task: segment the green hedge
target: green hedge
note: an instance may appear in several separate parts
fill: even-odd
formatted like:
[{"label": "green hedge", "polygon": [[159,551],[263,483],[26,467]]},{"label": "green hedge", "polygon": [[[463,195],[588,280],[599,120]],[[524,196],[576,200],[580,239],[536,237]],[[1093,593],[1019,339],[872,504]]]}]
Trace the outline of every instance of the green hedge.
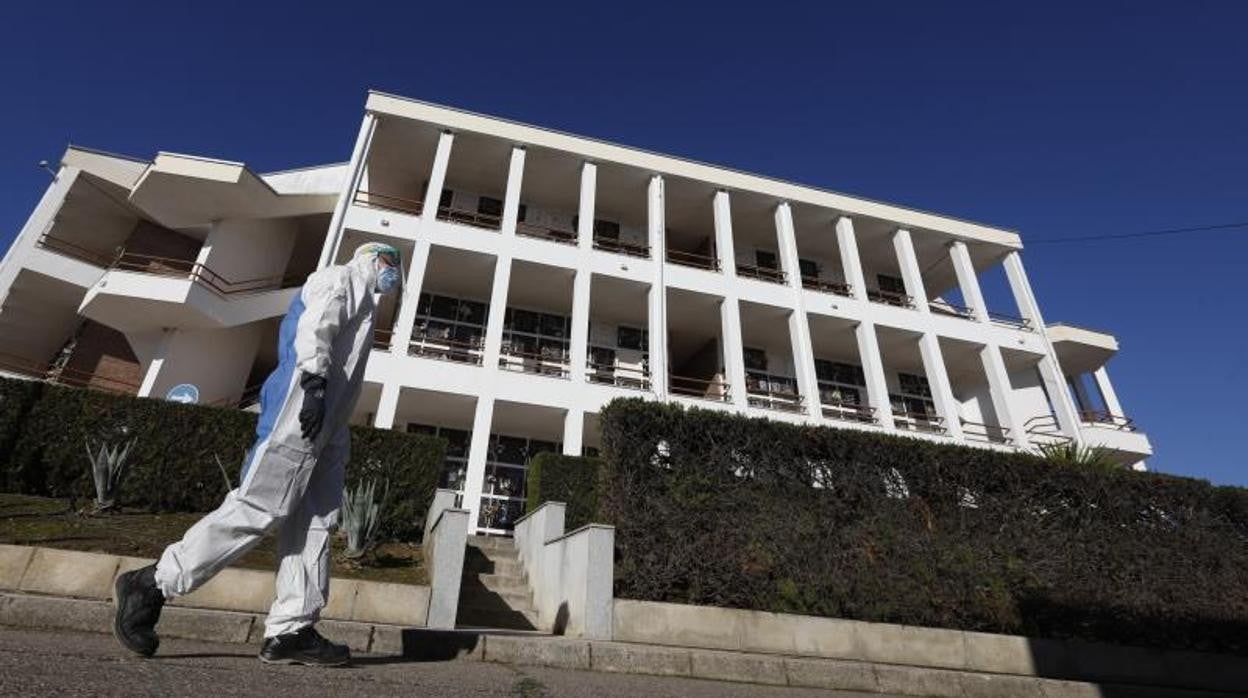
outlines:
[{"label": "green hedge", "polygon": [[612,402],[601,413],[604,462],[598,492],[598,518],[616,526],[616,595],[625,598],[700,604],[1025,635],[1248,653],[1248,490],[1158,474],[1123,471],[1105,473],[1050,465],[1035,457],[841,429],[808,427],[631,399]]},{"label": "green hedge", "polygon": [[20,433],[20,429],[27,415],[40,393],[42,383],[22,380],[0,379],[0,485],[4,482],[11,453]]},{"label": "green hedge", "polygon": [[597,509],[597,481],[601,464],[598,458],[568,456],[550,452],[543,452],[534,457],[529,463],[526,477],[527,511],[532,512],[541,504],[547,501],[563,502],[567,505],[565,527],[569,531],[591,522]]},{"label": "green hedge", "polygon": [[[121,504],[156,511],[209,511],[218,505],[227,489],[214,456],[220,458],[236,487],[244,455],[255,439],[256,414],[237,410],[185,405],[154,399],[143,399],[76,388],[30,383],[38,387],[38,396],[21,421],[3,481],[6,491],[84,499],[94,496],[83,439],[119,441],[134,439],[129,470],[121,490]],[[352,450],[347,475],[349,485],[366,476],[390,483],[389,498],[385,504],[382,534],[398,538],[418,539],[423,531],[424,514],[430,504],[442,466],[445,442],[439,438],[352,426]],[[16,381],[0,380],[0,394],[8,395]],[[0,425],[6,411],[0,409]]]}]

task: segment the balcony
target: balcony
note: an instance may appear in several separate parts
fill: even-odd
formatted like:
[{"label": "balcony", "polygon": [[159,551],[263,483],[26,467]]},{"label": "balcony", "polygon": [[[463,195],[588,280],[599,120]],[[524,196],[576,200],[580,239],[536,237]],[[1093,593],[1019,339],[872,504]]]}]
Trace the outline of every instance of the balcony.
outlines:
[{"label": "balcony", "polygon": [[275,275],[242,280],[233,280],[204,265],[188,260],[127,252],[123,252],[115,260],[110,269],[189,280],[221,297],[251,294],[301,286],[307,275],[288,276]]},{"label": "balcony", "polygon": [[516,225],[516,235],[572,246],[576,246],[578,237],[576,232],[556,227],[542,226],[520,221]]},{"label": "balcony", "polygon": [[390,195],[375,193],[363,190],[357,190],[352,200],[356,204],[362,206],[400,212],[419,216],[423,211],[423,201]]},{"label": "balcony", "polygon": [[650,378],[649,371],[643,368],[630,367],[613,363],[596,363],[592,361],[587,361],[587,380],[592,383],[645,391],[650,390]]},{"label": "balcony", "polygon": [[718,258],[676,249],[668,249],[666,252],[666,259],[670,263],[711,271],[717,272],[721,270],[720,262]]},{"label": "balcony", "polygon": [[1106,411],[1093,410],[1079,412],[1080,422],[1085,425],[1125,432],[1136,432],[1137,428],[1132,419],[1121,415],[1115,415]]},{"label": "balcony", "polygon": [[594,249],[623,255],[649,259],[650,255],[650,250],[648,246],[632,244],[620,241],[619,239],[600,235],[594,235],[593,244]]},{"label": "balcony", "polygon": [[0,352],[0,372],[4,372],[56,384],[80,387],[87,386],[109,392],[131,395],[137,394],[140,385],[103,374],[72,369],[67,366],[51,366],[44,362],[11,354]]},{"label": "balcony", "polygon": [[720,402],[728,402],[730,398],[730,386],[726,381],[719,379],[705,379],[675,375],[669,375],[669,390],[672,394],[676,395]]},{"label": "balcony", "polygon": [[1017,329],[1030,332],[1034,331],[1034,327],[1029,319],[995,311],[989,310],[988,315],[989,319],[992,323]]},{"label": "balcony", "polygon": [[755,266],[751,265],[738,263],[736,266],[737,276],[745,278],[750,278],[772,283],[783,284],[787,283],[787,276],[785,272],[779,269]]},{"label": "balcony", "polygon": [[932,313],[935,314],[970,320],[974,320],[974,310],[970,307],[952,303],[939,298],[929,301],[928,306]]},{"label": "balcony", "polygon": [[515,346],[504,346],[500,353],[499,368],[506,370],[557,378],[568,378],[570,374],[567,354],[562,352],[542,351],[533,352],[524,350]]},{"label": "balcony", "polygon": [[915,308],[915,303],[913,297],[904,293],[889,291],[868,289],[867,294],[868,300],[877,303],[899,307],[910,308]]},{"label": "balcony", "polygon": [[808,290],[848,297],[852,297],[852,287],[847,283],[824,280],[809,276],[802,276],[801,280],[803,288]]},{"label": "balcony", "polygon": [[774,390],[759,386],[747,387],[747,402],[749,406],[791,413],[802,413],[804,409],[804,399],[799,393],[783,390]]},{"label": "balcony", "polygon": [[431,333],[415,334],[409,344],[407,353],[411,356],[474,365],[481,365],[483,361],[484,349],[484,342],[480,339],[458,339]]},{"label": "balcony", "polygon": [[968,440],[998,444],[1009,444],[1009,434],[1010,430],[1006,427],[961,419],[960,421],[964,437]]},{"label": "balcony", "polygon": [[451,222],[493,231],[501,230],[501,215],[471,211],[447,206],[440,206],[437,211],[436,218],[443,221]]},{"label": "balcony", "polygon": [[864,424],[879,424],[875,412],[875,408],[865,405],[842,402],[821,402],[821,413],[825,418]]},{"label": "balcony", "polygon": [[[944,418],[930,412],[916,412],[893,406],[892,411],[895,427],[900,430],[905,430],[933,434],[944,435],[948,433],[944,422]],[[900,396],[890,396],[890,399],[896,400],[901,399]]]},{"label": "balcony", "polygon": [[38,239],[36,244],[40,247],[64,256],[72,258],[99,267],[106,268],[111,267],[118,257],[118,252],[104,252],[88,248],[46,233]]}]

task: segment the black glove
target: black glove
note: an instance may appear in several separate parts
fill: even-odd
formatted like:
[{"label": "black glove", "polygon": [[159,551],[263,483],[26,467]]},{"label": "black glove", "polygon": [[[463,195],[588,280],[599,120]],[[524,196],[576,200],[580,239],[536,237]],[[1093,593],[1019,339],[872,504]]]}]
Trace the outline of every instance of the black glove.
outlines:
[{"label": "black glove", "polygon": [[304,391],[304,396],[299,415],[302,436],[309,440],[315,440],[321,431],[325,414],[325,395],[326,381],[324,377],[308,373],[303,373],[300,380],[300,384]]}]

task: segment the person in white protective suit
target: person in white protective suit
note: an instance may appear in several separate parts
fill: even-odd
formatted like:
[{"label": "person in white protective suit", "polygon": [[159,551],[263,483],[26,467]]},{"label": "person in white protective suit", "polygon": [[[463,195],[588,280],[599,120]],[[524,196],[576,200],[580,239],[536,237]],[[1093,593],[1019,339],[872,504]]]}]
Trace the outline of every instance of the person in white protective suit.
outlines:
[{"label": "person in white protective suit", "polygon": [[260,659],[265,662],[340,665],[350,661],[349,648],[326,640],[313,628],[329,595],[329,537],[337,529],[350,445],[348,422],[358,398],[374,336],[375,293],[389,293],[402,285],[400,251],[388,245],[370,243],[359,247],[348,264],[328,267],[312,274],[292,301],[279,329],[279,364],[263,385],[256,441],[245,457],[238,488],[228,493],[220,507],[196,523],[153,564],[117,577],[114,633],[125,647],[146,657],[154,654],[160,642],[155,627],[165,600],[190,593],[258,543],[268,532],[279,529],[276,597],[268,614]]}]

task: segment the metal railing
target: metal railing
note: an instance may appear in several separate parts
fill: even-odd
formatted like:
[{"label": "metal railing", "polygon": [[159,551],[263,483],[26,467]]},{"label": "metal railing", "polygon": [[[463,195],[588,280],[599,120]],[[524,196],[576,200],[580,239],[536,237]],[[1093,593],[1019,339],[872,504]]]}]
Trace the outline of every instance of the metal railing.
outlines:
[{"label": "metal railing", "polygon": [[243,295],[288,288],[301,285],[306,278],[306,274],[294,275],[276,275],[243,280],[233,280],[200,263],[190,260],[129,252],[121,252],[109,269],[189,280],[221,296]]},{"label": "metal railing", "polygon": [[725,402],[730,399],[730,386],[725,380],[703,379],[685,376],[669,375],[668,382],[669,391],[674,394],[691,397]]},{"label": "metal railing", "polygon": [[1104,410],[1086,410],[1079,412],[1079,418],[1082,423],[1124,431],[1133,432],[1138,429],[1131,418],[1121,415],[1116,415]]},{"label": "metal railing", "polygon": [[834,294],[852,298],[852,287],[847,283],[823,280],[814,277],[802,276],[801,279],[803,288],[814,291]]},{"label": "metal railing", "polygon": [[780,411],[797,413],[803,411],[804,399],[799,393],[788,391],[776,391],[754,387],[747,387],[747,404],[751,406]]},{"label": "metal railing", "polygon": [[971,421],[964,419],[960,419],[964,437],[970,440],[1001,444],[1008,443],[1010,429],[1003,426]]},{"label": "metal railing", "polygon": [[569,367],[566,354],[555,358],[540,352],[527,352],[513,348],[503,347],[500,352],[499,367],[506,370],[516,371],[551,377],[564,378],[569,377]]},{"label": "metal railing", "polygon": [[974,310],[967,306],[956,304],[941,299],[929,300],[928,306],[931,311],[938,314],[965,319],[974,319]]},{"label": "metal railing", "polygon": [[1034,327],[1029,319],[1019,317],[1012,315],[989,310],[987,312],[989,319],[993,323],[1012,327],[1026,331],[1034,331]]},{"label": "metal railing", "polygon": [[719,258],[669,248],[666,251],[666,258],[668,262],[675,264],[719,272],[721,268]]},{"label": "metal railing", "polygon": [[524,222],[517,222],[516,233],[522,236],[546,240],[552,242],[574,246],[577,244],[577,233],[569,230],[545,226],[540,226]]},{"label": "metal railing", "polygon": [[391,195],[372,192],[358,189],[353,198],[353,203],[364,206],[385,209],[419,216],[423,211],[424,205],[423,201]]},{"label": "metal railing", "polygon": [[408,347],[408,354],[412,356],[468,364],[481,365],[483,361],[483,342],[479,340],[475,341],[465,341],[448,338],[424,337],[416,336],[410,341]]},{"label": "metal railing", "polygon": [[889,291],[868,289],[867,292],[867,297],[870,301],[883,304],[901,307],[911,308],[915,308],[914,298],[908,294]]},{"label": "metal railing", "polygon": [[80,387],[90,386],[111,392],[133,395],[138,392],[139,384],[91,372],[74,369],[64,366],[57,368],[48,363],[26,357],[0,352],[0,370],[51,383]]},{"label": "metal railing", "polygon": [[1061,433],[1059,424],[1055,415],[1049,414],[1029,418],[1023,425],[1023,429],[1031,441],[1055,444],[1064,444],[1072,441],[1071,437]]},{"label": "metal railing", "polygon": [[47,249],[58,254],[83,261],[93,265],[105,268],[110,267],[119,254],[119,249],[111,252],[101,252],[45,233],[37,241],[37,246]]},{"label": "metal railing", "polygon": [[878,424],[878,419],[875,413],[875,408],[867,405],[838,402],[831,403],[821,402],[821,411],[825,418],[868,424]]},{"label": "metal railing", "polygon": [[600,236],[595,236],[593,240],[593,245],[594,249],[630,256],[645,258],[650,258],[650,250],[648,246],[623,242],[617,239]]},{"label": "metal railing", "polygon": [[640,390],[650,390],[650,376],[648,371],[644,369],[607,363],[596,363],[588,360],[586,374],[588,382]]},{"label": "metal railing", "polygon": [[743,264],[737,264],[736,269],[738,277],[751,278],[772,283],[783,284],[787,283],[787,276],[785,272],[779,269],[775,269]]},{"label": "metal railing", "polygon": [[438,207],[436,219],[491,230],[500,230],[502,221],[500,215],[482,213],[449,207]]},{"label": "metal railing", "polygon": [[943,417],[926,412],[915,412],[893,407],[892,412],[896,428],[937,434],[946,434],[947,430]]}]

